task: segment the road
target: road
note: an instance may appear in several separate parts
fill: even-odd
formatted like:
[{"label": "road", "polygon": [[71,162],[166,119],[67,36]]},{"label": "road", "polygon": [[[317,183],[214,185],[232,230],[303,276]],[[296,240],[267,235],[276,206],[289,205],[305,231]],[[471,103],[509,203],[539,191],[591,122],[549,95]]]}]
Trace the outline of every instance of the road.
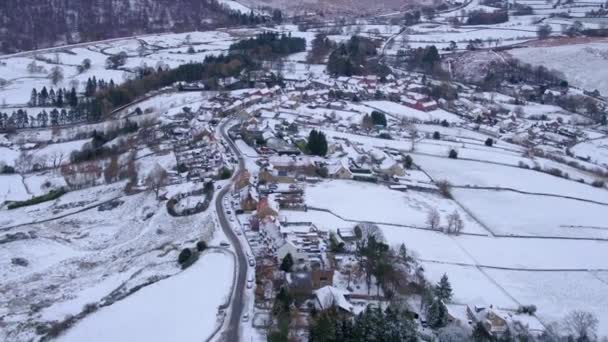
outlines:
[{"label": "road", "polygon": [[[235,233],[225,214],[225,209],[223,206],[223,200],[230,190],[231,186],[225,186],[218,194],[215,204],[216,210],[221,227],[235,249],[237,262],[235,266],[237,267],[236,280],[233,290],[232,299],[230,305],[230,314],[228,324],[224,326],[224,331],[223,335],[225,341],[234,342],[239,341],[239,330],[244,303],[244,294],[246,283],[248,261],[245,255],[241,242]],[[233,180],[239,172],[244,169],[244,160],[236,146],[227,134],[225,130],[230,120],[218,127],[222,136],[228,143],[231,149],[238,158],[238,169],[233,174]]]}]

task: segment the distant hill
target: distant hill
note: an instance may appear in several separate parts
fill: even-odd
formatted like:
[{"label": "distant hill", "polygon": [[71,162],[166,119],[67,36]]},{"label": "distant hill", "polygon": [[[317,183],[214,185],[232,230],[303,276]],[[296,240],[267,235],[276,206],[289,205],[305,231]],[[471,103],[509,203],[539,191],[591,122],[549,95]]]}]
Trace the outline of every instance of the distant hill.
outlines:
[{"label": "distant hill", "polygon": [[1,0],[0,5],[0,53],[9,53],[55,46],[70,43],[76,43],[139,34],[172,31],[201,30],[238,22],[240,18],[226,9],[215,0]]}]

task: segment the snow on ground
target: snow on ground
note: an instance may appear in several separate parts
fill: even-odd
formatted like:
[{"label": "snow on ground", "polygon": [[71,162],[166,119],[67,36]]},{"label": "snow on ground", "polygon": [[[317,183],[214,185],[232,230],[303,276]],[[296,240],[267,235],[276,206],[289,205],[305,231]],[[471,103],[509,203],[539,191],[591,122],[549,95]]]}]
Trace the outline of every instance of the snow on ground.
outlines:
[{"label": "snow on ground", "polygon": [[605,213],[608,209],[607,206],[568,199],[553,197],[529,195],[508,191],[461,189],[453,189],[452,193],[459,203],[471,211],[497,234],[504,235],[548,236],[569,237],[591,237],[608,238],[608,225],[605,219]]},{"label": "snow on ground", "polygon": [[513,309],[517,309],[517,304],[476,267],[440,264],[435,263],[423,262],[423,266],[425,270],[425,276],[433,283],[437,283],[443,274],[447,275],[451,283],[454,295],[453,301],[460,304],[469,304],[473,305],[484,304],[488,306],[493,305],[500,308]]},{"label": "snow on ground", "polygon": [[[308,186],[306,190],[306,201],[308,206],[328,209],[345,219],[407,225],[422,227],[427,227],[426,220],[428,213],[431,209],[437,209],[442,217],[448,215],[455,210],[459,211],[465,223],[464,231],[474,233],[483,234],[487,232],[451,201],[434,194],[415,192],[402,192],[391,190],[383,186],[363,182],[347,181],[331,181]],[[370,201],[375,205],[370,209]]]},{"label": "snow on ground", "polygon": [[11,175],[0,175],[0,203],[7,201],[16,201],[25,200],[31,197],[28,193],[22,181],[22,175],[13,174]]},{"label": "snow on ground", "polygon": [[548,323],[560,320],[572,310],[582,310],[592,312],[599,320],[598,332],[600,336],[608,335],[608,309],[608,299],[605,295],[608,291],[608,283],[602,281],[589,272],[537,272],[490,270],[485,271],[496,280],[519,302],[524,305],[534,304],[538,307],[537,315],[544,323]]},{"label": "snow on ground", "polygon": [[509,53],[515,57],[527,63],[535,65],[541,65],[550,69],[555,69],[563,72],[570,84],[592,91],[596,89],[603,95],[608,94],[608,69],[606,65],[608,58],[608,49],[605,42],[594,42],[596,43],[562,45],[554,46],[533,47],[509,50]]},{"label": "snow on ground", "polygon": [[126,341],[145,340],[150,342],[175,340],[184,341],[199,341],[209,336],[215,328],[217,309],[225,300],[231,288],[233,263],[231,258],[225,254],[209,253],[200,258],[194,265],[176,276],[163,280],[141,290],[121,301],[98,311],[76,325],[58,340],[63,342],[78,341]]},{"label": "snow on ground", "polygon": [[393,102],[389,101],[366,101],[364,104],[374,109],[380,110],[396,118],[403,118],[425,122],[446,120],[449,122],[462,122],[462,120],[456,115],[440,109],[427,112],[422,111]]},{"label": "snow on ground", "polygon": [[427,156],[417,155],[415,161],[436,180],[448,180],[452,185],[463,186],[498,187],[513,188],[521,191],[552,194],[564,196],[568,196],[608,203],[608,191],[600,189],[540,172],[518,168],[474,161],[460,160]]},{"label": "snow on ground", "polygon": [[592,140],[583,142],[578,144],[571,148],[571,150],[575,156],[583,158],[588,158],[591,162],[608,167],[608,138],[601,138],[603,139]]}]

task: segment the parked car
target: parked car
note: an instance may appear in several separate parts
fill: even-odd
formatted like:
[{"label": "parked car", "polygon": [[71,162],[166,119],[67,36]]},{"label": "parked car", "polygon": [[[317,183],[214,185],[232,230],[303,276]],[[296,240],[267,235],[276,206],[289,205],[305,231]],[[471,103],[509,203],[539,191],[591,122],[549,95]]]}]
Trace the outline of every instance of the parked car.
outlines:
[{"label": "parked car", "polygon": [[249,320],[249,313],[245,313],[242,318],[243,323],[244,322],[248,322]]},{"label": "parked car", "polygon": [[223,241],[221,243],[220,241],[220,246],[225,247],[231,246],[227,243],[228,242]]}]

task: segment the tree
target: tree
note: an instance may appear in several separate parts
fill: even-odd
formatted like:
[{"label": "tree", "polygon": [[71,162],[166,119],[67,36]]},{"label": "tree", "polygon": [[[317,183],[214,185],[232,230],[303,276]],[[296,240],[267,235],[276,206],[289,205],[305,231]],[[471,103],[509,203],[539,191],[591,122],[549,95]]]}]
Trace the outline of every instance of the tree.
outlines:
[{"label": "tree", "polygon": [[494,142],[495,141],[491,138],[487,138],[485,141],[485,146],[492,147]]},{"label": "tree", "polygon": [[592,313],[578,310],[573,310],[563,320],[563,324],[565,332],[579,341],[587,341],[594,340],[596,337],[597,329],[599,321]]},{"label": "tree", "polygon": [[64,77],[63,70],[62,68],[58,66],[54,66],[51,70],[50,75],[49,73],[49,78],[53,84],[53,85],[57,85],[59,82],[63,81]]},{"label": "tree", "polygon": [[368,114],[365,114],[363,118],[362,119],[362,124],[361,122],[362,129],[366,130],[370,130],[373,126],[374,125],[372,117]]},{"label": "tree", "polygon": [[546,39],[551,35],[552,31],[552,29],[550,25],[546,24],[542,25],[539,25],[537,28],[537,34],[538,38],[542,40]]},{"label": "tree", "polygon": [[186,248],[182,250],[178,256],[178,262],[181,266],[182,265],[188,261],[192,256],[192,251],[188,248]]},{"label": "tree", "polygon": [[147,187],[155,192],[156,199],[158,199],[160,190],[165,186],[168,179],[168,173],[163,167],[158,164],[156,164],[150,173],[147,177],[145,181]]},{"label": "tree", "polygon": [[428,213],[426,222],[432,230],[436,230],[439,228],[440,222],[440,216],[438,211],[434,208],[432,208]]},{"label": "tree", "polygon": [[435,293],[438,299],[439,299],[444,302],[449,302],[452,298],[452,290],[451,285],[446,274],[444,274],[441,278],[440,280],[435,287]]},{"label": "tree", "polygon": [[448,222],[447,233],[449,234],[453,233],[454,234],[458,234],[462,231],[464,227],[464,223],[459,214],[458,211],[454,210],[447,218]]},{"label": "tree", "polygon": [[451,149],[449,152],[448,157],[451,159],[457,159],[458,157],[458,153],[455,149]]},{"label": "tree", "polygon": [[36,89],[34,88],[33,87],[31,94],[30,100],[28,104],[33,107],[37,106],[38,100],[38,94]]},{"label": "tree", "polygon": [[197,242],[196,246],[198,251],[201,252],[207,249],[207,243],[205,241],[201,240]]},{"label": "tree", "polygon": [[430,327],[434,329],[442,328],[447,325],[448,321],[448,314],[447,309],[443,302],[438,298],[436,298],[429,307],[427,311],[427,321]]},{"label": "tree", "polygon": [[411,156],[410,155],[406,155],[404,159],[404,167],[407,169],[411,169],[413,165],[413,160]]},{"label": "tree", "polygon": [[280,270],[284,271],[285,272],[291,272],[291,270],[294,264],[293,259],[290,253],[288,253],[283,259],[280,266]]},{"label": "tree", "polygon": [[326,156],[328,148],[326,138],[324,133],[313,129],[309,135],[307,146],[311,154],[321,156]]},{"label": "tree", "polygon": [[437,131],[436,130],[433,134],[433,139],[436,140],[440,140],[440,133]]},{"label": "tree", "polygon": [[119,53],[111,56],[106,59],[106,69],[117,69],[120,67],[125,65],[127,60],[128,56],[123,50]]},{"label": "tree", "polygon": [[387,120],[385,114],[382,113],[377,111],[373,111],[371,115],[371,120],[372,118],[373,125],[377,125],[386,127],[387,125]]}]

